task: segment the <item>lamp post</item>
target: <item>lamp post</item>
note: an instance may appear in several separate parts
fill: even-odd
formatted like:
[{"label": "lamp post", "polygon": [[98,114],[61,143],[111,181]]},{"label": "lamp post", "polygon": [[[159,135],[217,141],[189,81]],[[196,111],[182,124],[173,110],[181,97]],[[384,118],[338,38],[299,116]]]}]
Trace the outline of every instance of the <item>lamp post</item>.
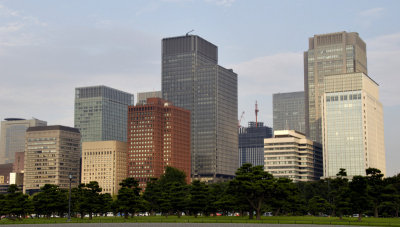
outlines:
[{"label": "lamp post", "polygon": [[68,207],[69,205],[68,212],[68,217],[67,222],[70,222],[71,220],[71,190],[72,176],[73,175],[69,174],[69,202]]}]

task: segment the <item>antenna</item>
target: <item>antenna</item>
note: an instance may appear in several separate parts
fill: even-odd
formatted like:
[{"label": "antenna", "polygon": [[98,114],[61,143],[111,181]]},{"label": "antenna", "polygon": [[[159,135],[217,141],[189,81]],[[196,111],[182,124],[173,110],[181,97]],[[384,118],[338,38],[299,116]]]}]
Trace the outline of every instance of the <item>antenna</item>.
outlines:
[{"label": "antenna", "polygon": [[195,31],[193,29],[191,30],[190,31],[186,33],[186,37],[187,36],[192,32]]},{"label": "antenna", "polygon": [[256,129],[258,126],[258,117],[257,119],[259,110],[258,108],[257,99],[255,103],[255,108],[256,122]]}]

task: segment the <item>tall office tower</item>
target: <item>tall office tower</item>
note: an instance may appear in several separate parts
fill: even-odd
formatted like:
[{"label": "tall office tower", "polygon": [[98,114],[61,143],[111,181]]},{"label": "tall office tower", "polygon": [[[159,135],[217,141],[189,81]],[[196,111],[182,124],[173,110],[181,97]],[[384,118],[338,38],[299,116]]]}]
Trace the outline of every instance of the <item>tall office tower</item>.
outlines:
[{"label": "tall office tower", "polygon": [[339,172],[340,168],[345,168],[348,176],[361,175],[365,175],[365,169],[370,167],[380,169],[384,175],[386,171],[384,136],[383,107],[379,100],[379,91],[378,84],[366,75],[362,73],[352,73],[350,74],[345,74],[326,76],[324,81],[325,87],[325,94],[321,97],[322,106],[323,140],[324,162],[324,177],[330,177],[335,176]]},{"label": "tall office tower", "polygon": [[75,128],[80,130],[82,137],[82,142],[95,141],[117,140],[127,142],[127,121],[128,105],[134,105],[134,97],[132,94],[108,87],[104,86],[92,86],[90,87],[75,88],[75,115],[74,122]]},{"label": "tall office tower", "polygon": [[324,93],[324,77],[330,75],[357,72],[362,72],[367,74],[367,68],[366,45],[364,41],[359,37],[358,33],[353,32],[349,33],[345,32],[337,32],[339,33],[322,34],[309,38],[309,49],[304,54],[304,69],[305,97],[306,135],[315,141],[322,143],[321,116],[321,97]]},{"label": "tall office tower", "polygon": [[129,106],[128,123],[129,127],[128,134],[128,177],[133,177],[139,180],[139,186],[144,189],[148,181],[154,177],[158,178],[164,173],[165,167],[170,166],[180,169],[186,173],[186,181],[190,184],[190,169],[191,171],[190,160],[191,156],[190,149],[190,112],[182,108],[176,107],[162,99],[158,98],[148,98],[146,105]]},{"label": "tall office tower", "polygon": [[36,119],[27,120],[20,118],[7,118],[1,122],[1,128],[0,151],[0,164],[10,163],[14,163],[15,153],[18,152],[24,152],[25,148],[25,135],[27,128],[37,126],[46,126],[47,122]]},{"label": "tall office tower", "polygon": [[233,177],[238,167],[238,151],[237,113],[238,103],[237,74],[230,69],[226,69],[218,65],[218,47],[196,35],[187,35],[179,37],[166,38],[162,40],[162,90],[163,98],[171,102],[175,105],[191,111],[191,138],[192,160],[192,177],[207,182],[226,180]]},{"label": "tall office tower", "polygon": [[239,128],[239,166],[241,166],[245,163],[250,163],[254,166],[260,165],[264,166],[264,138],[272,138],[272,130],[270,127],[264,126],[263,122],[257,122],[249,122],[247,127],[243,127]]},{"label": "tall office tower", "polygon": [[59,125],[55,125],[53,126],[41,126],[28,128],[26,132],[26,142],[24,166],[24,193],[32,194],[40,190],[40,188],[46,184],[55,184],[62,188],[69,189],[70,180],[68,175],[72,175],[72,186],[77,186],[79,182],[80,160],[80,146],[81,136],[78,129]]},{"label": "tall office tower", "polygon": [[323,173],[323,167],[322,148],[321,144],[315,142],[307,138],[304,134],[291,130],[281,130],[277,131],[274,131],[274,138],[264,139],[265,147],[265,164],[264,169],[276,177],[283,177],[291,179],[295,182],[319,180]]},{"label": "tall office tower", "polygon": [[149,92],[138,92],[137,95],[137,104],[146,104],[147,100],[147,98],[162,98],[162,94],[161,91],[153,91]]},{"label": "tall office tower", "polygon": [[97,181],[102,189],[102,193],[108,193],[112,195],[117,195],[120,188],[119,182],[120,184],[127,176],[127,143],[118,141],[96,141],[92,142],[84,142],[82,145],[82,162],[81,183],[89,183],[92,181]]},{"label": "tall office tower", "polygon": [[294,130],[305,134],[305,114],[304,91],[299,92],[281,93],[273,94],[273,127],[275,131],[280,130]]}]

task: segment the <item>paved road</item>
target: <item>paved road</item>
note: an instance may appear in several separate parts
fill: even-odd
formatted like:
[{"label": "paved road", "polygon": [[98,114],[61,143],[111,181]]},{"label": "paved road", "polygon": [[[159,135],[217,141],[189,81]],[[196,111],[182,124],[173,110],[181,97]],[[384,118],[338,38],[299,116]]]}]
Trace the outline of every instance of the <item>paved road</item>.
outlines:
[{"label": "paved road", "polygon": [[18,226],[19,227],[109,227],[107,226],[116,227],[305,227],[309,226],[314,227],[333,227],[329,225],[310,225],[302,224],[249,224],[215,223],[67,223],[65,224],[31,224],[9,225],[0,225],[0,227],[7,226],[14,227]]}]

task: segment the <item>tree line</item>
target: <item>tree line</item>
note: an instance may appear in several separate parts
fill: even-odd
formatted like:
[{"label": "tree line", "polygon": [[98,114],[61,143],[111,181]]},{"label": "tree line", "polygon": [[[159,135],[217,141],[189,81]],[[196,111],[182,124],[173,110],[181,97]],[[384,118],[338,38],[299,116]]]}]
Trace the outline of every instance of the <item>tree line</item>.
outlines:
[{"label": "tree line", "polygon": [[[191,215],[195,216],[224,215],[238,213],[242,216],[247,214],[250,219],[260,219],[263,213],[270,212],[275,216],[282,215],[326,215],[340,217],[357,214],[360,221],[363,215],[393,217],[398,217],[400,205],[400,174],[392,177],[384,178],[380,170],[372,168],[366,169],[366,176],[355,176],[349,181],[343,168],[336,177],[312,182],[302,182],[294,183],[286,178],[275,178],[269,173],[264,171],[262,166],[253,166],[249,164],[245,164],[237,170],[235,178],[227,182],[208,184],[195,180],[190,184],[185,183],[185,173],[173,167],[167,167],[164,174],[159,179],[153,178],[147,185],[144,191],[140,188],[137,180],[133,178],[128,178],[122,181],[117,196],[113,197],[109,194],[101,194],[102,190],[96,181],[81,185],[71,190],[71,212],[74,217],[82,217],[89,216],[90,220],[95,215],[106,216],[110,212],[129,218],[139,213],[146,213],[150,215],[161,214],[167,217],[171,215]],[[9,218],[22,218],[35,213],[35,217],[44,217],[49,218],[53,216],[64,217],[68,214],[68,190],[62,189],[55,185],[47,184],[42,187],[40,191],[32,196],[24,195],[14,184],[9,187],[8,194],[0,195],[0,217],[5,216]]]}]

